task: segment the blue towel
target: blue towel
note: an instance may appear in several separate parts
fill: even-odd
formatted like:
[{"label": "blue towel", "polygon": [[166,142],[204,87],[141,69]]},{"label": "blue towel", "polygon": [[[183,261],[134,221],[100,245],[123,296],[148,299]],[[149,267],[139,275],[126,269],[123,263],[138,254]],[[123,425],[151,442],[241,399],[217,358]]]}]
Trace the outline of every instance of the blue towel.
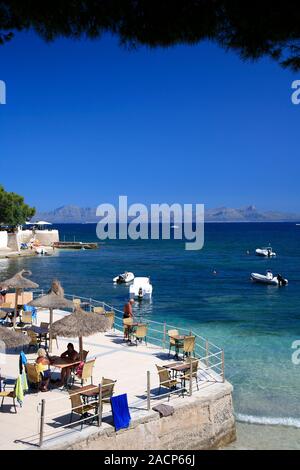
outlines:
[{"label": "blue towel", "polygon": [[131,419],[129,411],[127,396],[127,394],[122,394],[122,395],[111,397],[110,402],[111,400],[111,404],[113,417],[115,429],[117,431],[123,428],[128,428]]},{"label": "blue towel", "polygon": [[23,371],[23,367],[27,364],[27,358],[23,351],[21,351],[19,357],[19,372],[21,375]]}]

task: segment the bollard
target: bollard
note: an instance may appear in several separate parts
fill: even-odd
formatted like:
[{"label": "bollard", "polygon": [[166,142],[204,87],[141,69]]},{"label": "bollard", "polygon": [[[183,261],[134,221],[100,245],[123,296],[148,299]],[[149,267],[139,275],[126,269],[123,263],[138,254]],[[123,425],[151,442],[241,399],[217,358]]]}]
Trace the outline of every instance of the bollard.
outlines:
[{"label": "bollard", "polygon": [[40,424],[40,428],[39,443],[39,447],[41,447],[43,443],[44,428],[45,412],[45,399],[42,399],[41,404],[41,409]]},{"label": "bollard", "polygon": [[99,393],[98,398],[98,426],[99,428],[102,424],[102,389],[101,384],[99,384],[98,389]]},{"label": "bollard", "polygon": [[151,407],[150,396],[150,371],[147,371],[147,409],[149,412]]}]

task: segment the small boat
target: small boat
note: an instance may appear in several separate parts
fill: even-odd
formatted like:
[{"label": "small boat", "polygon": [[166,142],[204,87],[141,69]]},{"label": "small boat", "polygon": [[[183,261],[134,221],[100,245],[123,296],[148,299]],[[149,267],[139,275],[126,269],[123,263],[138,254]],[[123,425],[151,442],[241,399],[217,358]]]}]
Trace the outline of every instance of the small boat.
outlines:
[{"label": "small boat", "polygon": [[133,273],[131,272],[125,272],[121,274],[120,274],[113,279],[113,282],[119,284],[124,283],[128,283],[133,281],[135,277]]},{"label": "small boat", "polygon": [[267,246],[269,247],[257,248],[255,251],[256,255],[258,256],[271,258],[276,256],[276,255],[275,251],[274,253],[271,246]]},{"label": "small boat", "polygon": [[48,255],[48,251],[44,248],[46,247],[40,246],[39,246],[35,248],[35,252],[40,255]]},{"label": "small boat", "polygon": [[259,283],[271,285],[284,286],[288,284],[288,280],[283,278],[279,273],[277,276],[273,276],[273,275],[272,271],[268,270],[265,275],[260,274],[256,273],[251,273],[251,280],[257,283]]},{"label": "small boat", "polygon": [[150,278],[148,277],[136,277],[134,280],[133,284],[130,285],[129,292],[130,298],[139,300],[146,299],[150,300],[152,296],[152,292],[153,288],[150,282]]}]

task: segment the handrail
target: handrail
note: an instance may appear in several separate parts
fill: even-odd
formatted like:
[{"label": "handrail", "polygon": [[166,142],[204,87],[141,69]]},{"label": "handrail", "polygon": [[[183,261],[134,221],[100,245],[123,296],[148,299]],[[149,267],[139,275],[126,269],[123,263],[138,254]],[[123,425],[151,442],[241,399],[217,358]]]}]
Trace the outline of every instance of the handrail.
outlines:
[{"label": "handrail", "polygon": [[[211,368],[215,368],[214,364],[209,364],[209,359],[221,355],[221,360],[223,379],[224,377],[224,370],[225,366],[224,361],[224,353],[223,349],[213,343],[190,329],[169,324],[165,322],[160,322],[155,320],[151,320],[147,318],[145,322],[148,326],[148,333],[147,337],[153,341],[161,343],[164,350],[169,337],[167,331],[170,329],[177,329],[181,331],[185,331],[189,333],[189,335],[195,336],[194,354],[201,360],[205,362]],[[81,300],[86,301],[91,309],[94,306],[101,306],[106,309],[115,312],[115,325],[119,331],[123,329],[123,312],[119,309],[103,301],[100,301],[92,298],[65,293],[66,298],[74,299],[77,298]],[[43,289],[38,289],[33,291],[34,294],[43,293]],[[157,325],[161,325],[162,330],[157,329]],[[142,319],[142,315],[137,315],[137,318]],[[215,352],[210,351],[208,350],[215,349]],[[150,335],[152,331],[155,336]],[[200,344],[204,342],[204,345]]]}]

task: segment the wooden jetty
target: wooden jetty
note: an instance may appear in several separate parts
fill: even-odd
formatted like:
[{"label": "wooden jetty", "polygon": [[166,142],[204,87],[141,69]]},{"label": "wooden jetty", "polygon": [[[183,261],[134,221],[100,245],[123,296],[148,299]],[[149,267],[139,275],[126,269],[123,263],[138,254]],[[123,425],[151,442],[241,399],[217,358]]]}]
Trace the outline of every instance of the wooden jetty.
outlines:
[{"label": "wooden jetty", "polygon": [[98,243],[85,242],[75,241],[71,242],[67,241],[60,241],[52,243],[53,248],[64,249],[97,249],[98,247]]}]

